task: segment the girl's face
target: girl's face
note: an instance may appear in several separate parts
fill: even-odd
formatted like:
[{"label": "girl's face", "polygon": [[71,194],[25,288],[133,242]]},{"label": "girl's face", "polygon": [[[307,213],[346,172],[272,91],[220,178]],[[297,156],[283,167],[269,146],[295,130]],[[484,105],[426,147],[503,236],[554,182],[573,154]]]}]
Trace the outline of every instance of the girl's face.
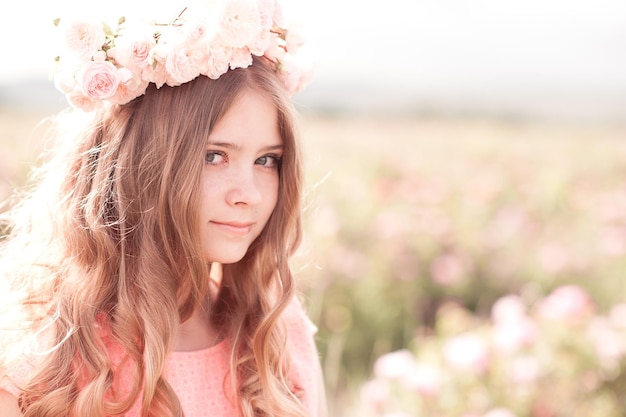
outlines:
[{"label": "girl's face", "polygon": [[278,126],[276,107],[270,99],[254,91],[247,91],[239,97],[212,130],[209,136],[205,156],[205,165],[201,182],[202,190],[200,213],[202,246],[207,261],[225,264],[237,262],[243,258],[252,242],[259,236],[273,211],[277,201],[279,178],[278,169],[283,150],[283,143]]}]

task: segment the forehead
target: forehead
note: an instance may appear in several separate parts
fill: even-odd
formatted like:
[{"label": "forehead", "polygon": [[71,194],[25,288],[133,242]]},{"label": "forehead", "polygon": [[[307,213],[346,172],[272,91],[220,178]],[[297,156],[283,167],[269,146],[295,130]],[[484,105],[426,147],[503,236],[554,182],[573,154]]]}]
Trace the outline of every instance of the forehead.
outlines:
[{"label": "forehead", "polygon": [[231,105],[220,120],[216,123],[209,135],[209,142],[217,142],[232,143],[241,146],[248,144],[260,143],[264,145],[282,143],[282,137],[280,132],[277,107],[274,101],[267,95],[254,90],[246,90],[236,97]]}]

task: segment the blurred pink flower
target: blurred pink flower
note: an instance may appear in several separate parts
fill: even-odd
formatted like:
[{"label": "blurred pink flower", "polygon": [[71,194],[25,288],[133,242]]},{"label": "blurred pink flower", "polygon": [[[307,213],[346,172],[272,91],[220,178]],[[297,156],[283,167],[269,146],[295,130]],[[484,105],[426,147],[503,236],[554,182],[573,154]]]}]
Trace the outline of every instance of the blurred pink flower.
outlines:
[{"label": "blurred pink flower", "polygon": [[325,205],[324,205],[317,209],[315,215],[310,217],[312,220],[311,231],[317,235],[322,236],[334,236],[339,232],[340,226],[339,216],[335,208],[330,203]]},{"label": "blurred pink flower", "polygon": [[416,363],[410,371],[404,376],[403,381],[405,385],[409,390],[416,391],[422,395],[427,396],[435,396],[439,394],[442,383],[441,369],[433,364],[421,362],[423,363]]},{"label": "blurred pink flower", "polygon": [[368,264],[369,259],[361,252],[345,246],[343,245],[337,244],[328,256],[326,268],[349,279],[359,279],[365,276],[369,263]]},{"label": "blurred pink flower", "polygon": [[491,222],[484,230],[484,239],[488,247],[498,247],[509,242],[512,239],[527,231],[530,224],[529,216],[523,207],[510,206],[502,208],[496,213]]},{"label": "blurred pink flower", "polygon": [[494,348],[498,351],[504,353],[513,353],[525,346],[531,345],[536,339],[537,335],[537,326],[535,322],[528,317],[522,317],[512,320],[495,322],[492,333],[492,340]]},{"label": "blurred pink flower", "polygon": [[375,379],[366,382],[361,388],[361,398],[363,403],[375,410],[379,410],[389,398],[390,392],[389,386],[386,381]]},{"label": "blurred pink flower", "polygon": [[404,376],[414,368],[415,364],[415,359],[413,354],[405,349],[381,355],[376,361],[374,367],[374,372],[377,377],[391,379],[398,378]]},{"label": "blurred pink flower", "polygon": [[626,355],[626,338],[622,331],[615,329],[609,319],[602,317],[595,317],[590,324],[587,332],[594,345],[596,353],[604,365],[613,366],[618,365],[620,360]]},{"label": "blurred pink flower", "polygon": [[556,242],[550,242],[540,245],[538,251],[539,264],[545,271],[551,274],[555,274],[563,272],[569,265],[571,261],[571,256],[563,244]]},{"label": "blurred pink flower", "polygon": [[620,256],[626,254],[626,227],[614,224],[610,224],[605,226],[601,234],[599,244],[599,249],[605,254],[613,256]]},{"label": "blurred pink flower", "polygon": [[498,409],[493,409],[484,414],[483,417],[518,417],[513,412],[507,409],[503,408],[496,408]]},{"label": "blurred pink flower", "polygon": [[509,377],[516,384],[532,384],[536,382],[540,375],[540,368],[538,358],[531,356],[521,356],[514,359],[510,364]]},{"label": "blurred pink flower", "polygon": [[491,312],[492,320],[497,323],[507,323],[512,321],[516,321],[526,316],[526,307],[520,297],[516,295],[508,295],[500,298],[493,304]]},{"label": "blurred pink flower", "polygon": [[380,239],[389,239],[406,236],[407,234],[411,232],[412,223],[412,219],[408,216],[406,212],[398,209],[386,209],[378,213],[372,222],[374,231]]},{"label": "blurred pink flower", "polygon": [[575,285],[566,285],[557,288],[549,295],[538,303],[537,310],[540,317],[550,320],[568,323],[574,323],[589,317],[595,312],[595,308],[591,299],[585,290],[579,286]]},{"label": "blurred pink flower", "polygon": [[484,207],[489,205],[503,188],[504,177],[497,172],[485,169],[480,172],[477,172],[475,177],[469,178],[468,181],[466,191],[471,197],[468,201],[470,204]]},{"label": "blurred pink flower", "polygon": [[494,323],[492,335],[492,341],[495,349],[500,352],[507,353],[515,352],[524,346],[532,344],[536,338],[537,328],[535,322],[526,315],[526,307],[519,296],[515,295],[507,295],[497,300],[493,305],[491,315]]},{"label": "blurred pink flower", "polygon": [[626,329],[626,303],[621,303],[613,306],[609,314],[609,318],[611,323],[614,327],[622,330]]},{"label": "blurred pink flower", "polygon": [[477,335],[468,333],[452,338],[445,343],[443,349],[443,353],[446,360],[451,366],[459,370],[466,371],[477,374],[481,374],[486,371],[489,364],[489,355],[488,346],[485,340]]},{"label": "blurred pink flower", "polygon": [[470,267],[469,260],[454,252],[439,255],[432,263],[430,269],[431,275],[434,282],[440,285],[447,286],[453,286],[463,283],[467,278]]},{"label": "blurred pink flower", "polygon": [[450,216],[442,210],[438,210],[428,207],[419,207],[414,210],[415,222],[415,228],[421,233],[423,233],[431,237],[436,240],[440,241],[444,239],[452,233],[452,222]]}]

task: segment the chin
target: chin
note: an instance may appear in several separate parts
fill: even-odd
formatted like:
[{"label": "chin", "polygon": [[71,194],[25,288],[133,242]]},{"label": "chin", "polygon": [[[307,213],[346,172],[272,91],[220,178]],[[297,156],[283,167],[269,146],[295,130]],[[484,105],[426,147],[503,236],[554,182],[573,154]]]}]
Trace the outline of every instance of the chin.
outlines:
[{"label": "chin", "polygon": [[219,263],[223,265],[232,264],[239,262],[245,256],[246,252],[240,253],[235,253],[229,252],[231,253],[216,253],[206,254],[206,258],[208,262],[215,262]]}]

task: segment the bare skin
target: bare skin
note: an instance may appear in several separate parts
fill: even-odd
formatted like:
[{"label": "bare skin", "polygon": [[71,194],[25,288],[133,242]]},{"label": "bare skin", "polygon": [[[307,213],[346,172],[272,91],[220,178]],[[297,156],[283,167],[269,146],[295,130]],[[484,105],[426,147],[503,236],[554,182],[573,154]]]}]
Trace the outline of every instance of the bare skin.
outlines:
[{"label": "bare skin", "polygon": [[[176,337],[174,347],[174,351],[183,351],[187,352],[200,350],[208,348],[218,343],[223,337],[211,322],[209,315],[202,306],[198,306],[194,311],[191,317],[186,321],[180,325]],[[211,295],[214,300],[217,296],[221,280],[221,264],[213,262],[211,266],[210,274],[211,284]]]},{"label": "bare skin", "polygon": [[196,351],[208,348],[218,343],[221,339],[219,332],[214,327],[210,322],[208,316],[201,308],[195,310],[191,317],[180,326],[175,340],[174,351],[181,351],[185,352]]},{"label": "bare skin", "polygon": [[8,392],[4,390],[0,389],[0,414],[4,417],[21,417],[22,415],[19,409],[18,405],[17,398]]}]

